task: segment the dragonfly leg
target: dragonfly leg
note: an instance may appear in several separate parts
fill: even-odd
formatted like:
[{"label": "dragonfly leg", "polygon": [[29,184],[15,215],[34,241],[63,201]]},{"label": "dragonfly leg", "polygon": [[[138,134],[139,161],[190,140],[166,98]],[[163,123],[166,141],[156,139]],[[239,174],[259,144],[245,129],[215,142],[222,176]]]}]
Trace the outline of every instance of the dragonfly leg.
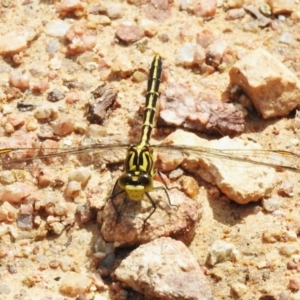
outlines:
[{"label": "dragonfly leg", "polygon": [[117,215],[116,222],[117,224],[119,220],[119,218],[121,215],[121,214],[117,208],[117,206],[114,201],[115,198],[119,195],[124,193],[126,192],[122,190],[120,191],[115,193],[116,188],[117,188],[118,183],[118,179],[115,184],[111,194],[107,199],[108,202],[110,199],[115,210]]},{"label": "dragonfly leg", "polygon": [[152,198],[148,192],[145,193],[148,198],[150,201],[152,205],[153,209],[146,219],[144,221],[144,225],[148,219],[152,216],[155,211],[157,207],[155,203]]}]

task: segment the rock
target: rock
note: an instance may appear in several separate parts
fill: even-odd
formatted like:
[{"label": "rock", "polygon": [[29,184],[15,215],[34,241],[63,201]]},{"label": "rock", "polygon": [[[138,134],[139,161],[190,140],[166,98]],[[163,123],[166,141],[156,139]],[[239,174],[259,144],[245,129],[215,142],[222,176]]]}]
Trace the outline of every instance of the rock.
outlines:
[{"label": "rock", "polygon": [[268,212],[272,212],[279,209],[282,203],[281,202],[279,198],[277,198],[271,197],[273,198],[263,199],[262,201],[262,205],[264,209]]},{"label": "rock", "polygon": [[134,43],[138,41],[144,37],[144,31],[134,25],[122,25],[116,29],[116,38],[122,42],[128,44]]},{"label": "rock", "polygon": [[164,191],[154,192],[149,192],[157,207],[153,214],[145,223],[144,221],[149,215],[153,211],[153,207],[146,197],[142,201],[124,200],[124,193],[112,200],[120,213],[119,218],[111,200],[106,203],[103,212],[103,223],[101,229],[101,233],[104,239],[108,242],[112,242],[116,243],[120,246],[132,246],[151,241],[162,236],[168,236],[180,240],[186,244],[190,243],[194,235],[195,228],[202,215],[201,204],[187,197],[180,191],[172,189],[168,193],[172,206],[168,204],[168,199]]},{"label": "rock", "polygon": [[205,58],[205,54],[204,50],[200,46],[195,43],[186,43],[178,50],[177,54],[176,63],[179,65],[185,66],[186,67],[199,66],[204,62]]},{"label": "rock", "polygon": [[27,47],[28,42],[32,41],[35,37],[36,37],[37,33],[34,29],[29,26],[25,27],[21,27],[16,30],[9,33],[5,35],[2,35],[0,39],[0,54],[8,54],[17,53],[26,49]]},{"label": "rock", "polygon": [[140,247],[131,252],[129,256],[121,262],[120,266],[114,271],[117,279],[139,292],[144,294],[148,299],[152,299],[156,298],[168,300],[183,300],[188,299],[192,300],[200,299],[198,300],[213,299],[211,291],[205,279],[205,277],[196,260],[185,245],[179,241],[173,240],[170,238],[162,237]]},{"label": "rock", "polygon": [[242,19],[245,15],[246,13],[244,9],[242,8],[233,8],[235,9],[231,9],[226,12],[226,14],[225,19],[227,20],[231,20]]},{"label": "rock", "polygon": [[234,294],[238,297],[240,298],[248,291],[248,287],[245,284],[238,282],[231,284],[231,289]]},{"label": "rock", "polygon": [[288,69],[279,61],[269,53],[263,49],[258,49],[253,51],[244,57],[233,66],[229,72],[230,78],[230,83],[233,85],[239,85],[252,101],[256,109],[265,119],[280,116],[284,116],[299,105],[300,89],[300,83],[295,74]]},{"label": "rock", "polygon": [[225,42],[222,40],[217,40],[215,41],[207,47],[206,52],[206,64],[213,66],[215,68],[216,68],[221,64],[223,56],[227,47]]},{"label": "rock", "polygon": [[161,95],[160,100],[160,108],[158,124],[185,128],[196,131],[210,133],[218,133],[224,135],[235,136],[241,134],[244,130],[244,118],[242,112],[236,108],[233,104],[225,103],[217,99],[212,95],[203,93],[197,86],[192,86],[187,83],[185,84],[176,82],[168,85],[168,86]]},{"label": "rock", "polygon": [[[177,130],[166,138],[163,143],[165,148],[169,145],[171,146],[160,153],[158,148],[157,160],[162,172],[166,166],[175,168],[180,165],[183,168],[196,175],[201,177],[206,181],[217,186],[227,197],[236,202],[241,204],[245,204],[252,201],[257,201],[267,195],[271,192],[276,183],[276,173],[274,169],[263,164],[273,163],[264,152],[260,152],[258,145],[254,143],[248,142],[247,148],[244,144],[244,142],[238,139],[231,139],[225,137],[215,141],[210,141],[200,138],[193,134],[182,130]],[[245,158],[255,160],[256,163],[246,162]],[[183,153],[183,158],[179,159],[178,152]],[[276,153],[272,153],[274,156],[274,162],[276,162]],[[193,150],[184,149],[190,146]],[[182,145],[180,146],[176,148],[176,145]],[[168,171],[172,170],[169,167]]]},{"label": "rock", "polygon": [[64,293],[69,296],[72,297],[82,294],[88,291],[92,283],[91,279],[84,275],[73,272],[68,272],[62,279],[61,283],[59,288],[60,292]]},{"label": "rock", "polygon": [[300,287],[300,283],[298,279],[292,278],[290,278],[289,281],[288,287],[290,290],[296,292],[294,291],[299,291]]},{"label": "rock", "polygon": [[293,12],[296,8],[296,6],[294,0],[267,0],[267,2],[270,6],[274,15],[287,14],[289,14]]},{"label": "rock", "polygon": [[238,251],[233,244],[220,240],[219,240],[215,242],[214,243],[209,250],[208,258],[207,259],[207,263],[212,266],[216,265],[217,264],[228,260],[232,261],[236,261],[239,255]]},{"label": "rock", "polygon": [[60,37],[60,38],[64,37],[68,30],[70,29],[71,25],[70,23],[62,20],[50,20],[46,25],[44,29],[45,33],[50,36],[56,37]]},{"label": "rock", "polygon": [[6,201],[10,203],[15,203],[15,204],[19,203],[31,194],[34,190],[32,186],[26,183],[20,182],[15,182],[15,183],[5,186],[5,188],[1,191],[0,195],[1,201],[5,202]]}]

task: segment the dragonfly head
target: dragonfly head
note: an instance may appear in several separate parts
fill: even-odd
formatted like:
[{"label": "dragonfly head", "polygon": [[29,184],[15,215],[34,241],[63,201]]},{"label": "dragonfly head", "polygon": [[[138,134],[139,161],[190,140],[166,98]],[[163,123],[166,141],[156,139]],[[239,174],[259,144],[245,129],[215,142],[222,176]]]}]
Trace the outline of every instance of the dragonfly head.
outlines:
[{"label": "dragonfly head", "polygon": [[125,173],[119,178],[118,183],[119,187],[126,192],[129,198],[134,201],[138,201],[142,200],[143,197],[145,192],[151,191],[153,188],[153,181],[152,177],[148,174],[143,172],[134,172],[138,174],[130,173]]}]

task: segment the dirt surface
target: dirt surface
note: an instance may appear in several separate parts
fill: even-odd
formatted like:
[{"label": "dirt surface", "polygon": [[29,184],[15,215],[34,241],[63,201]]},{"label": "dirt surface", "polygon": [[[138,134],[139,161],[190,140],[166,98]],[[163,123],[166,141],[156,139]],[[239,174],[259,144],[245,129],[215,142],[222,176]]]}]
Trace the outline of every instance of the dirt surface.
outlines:
[{"label": "dirt surface", "polygon": [[[43,161],[30,161],[33,155],[40,154],[40,149],[74,147],[97,142],[104,144],[126,144],[139,142],[148,71],[154,55],[160,55],[163,60],[162,93],[169,86],[178,84],[201,90],[208,98],[225,102],[241,102],[236,105],[246,114],[244,132],[238,138],[245,142],[253,141],[261,145],[263,149],[280,149],[299,153],[299,117],[294,110],[288,116],[264,120],[256,113],[247,98],[231,92],[228,72],[234,63],[253,50],[261,47],[278,59],[299,78],[300,4],[292,1],[273,1],[269,3],[257,1],[159,1],[67,1],[58,2],[36,1],[10,2],[3,0],[1,4],[0,47],[0,91],[1,111],[0,148],[40,147],[38,149],[14,152],[18,159],[30,158],[20,170],[2,161],[0,212],[0,299],[48,299],[143,299],[143,295],[138,295],[98,269],[102,258],[114,252],[114,245],[104,243],[100,234],[101,212],[117,178],[121,174],[125,146],[119,151],[111,147],[99,163],[94,161],[91,168],[78,171],[80,175],[71,173],[82,165],[91,166],[89,158],[79,159],[70,155]],[[189,248],[204,272],[214,299],[300,299],[300,260],[299,173],[282,170],[276,171],[276,186],[264,200],[244,205],[237,204],[221,194],[215,186],[195,176],[199,189],[196,201],[202,204],[202,217],[198,225],[195,236]],[[105,82],[117,93],[116,101],[109,106],[101,124],[92,124],[87,120],[88,103],[94,104],[97,100],[92,93]],[[211,246],[219,240],[232,244],[239,254],[218,263],[207,263]],[[180,58],[179,52],[186,43],[193,43],[201,48],[191,62]],[[176,129],[156,127],[151,142],[156,144]],[[215,40],[223,40],[226,50],[217,55],[219,49],[204,50]],[[204,138],[216,140],[221,136],[196,132]],[[243,172],[238,161],[230,164],[239,172]],[[265,17],[258,13],[259,9],[265,12]]]}]

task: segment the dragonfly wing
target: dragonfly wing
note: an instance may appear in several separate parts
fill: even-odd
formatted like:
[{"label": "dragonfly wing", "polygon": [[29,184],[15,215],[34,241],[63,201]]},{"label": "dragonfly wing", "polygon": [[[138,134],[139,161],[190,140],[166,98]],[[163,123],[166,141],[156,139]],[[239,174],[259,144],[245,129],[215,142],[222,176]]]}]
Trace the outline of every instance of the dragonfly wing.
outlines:
[{"label": "dragonfly wing", "polygon": [[[167,138],[168,143],[174,142],[174,145],[164,145],[158,146],[158,150],[164,153],[165,160],[164,164],[169,166],[168,160],[172,159],[172,153],[181,152],[184,157],[182,161],[181,166],[190,172],[202,177],[206,181],[217,185],[221,190],[225,194],[231,199],[239,203],[247,203],[251,201],[256,201],[269,194],[275,186],[277,179],[275,168],[292,169],[298,171],[293,166],[292,161],[298,158],[298,156],[289,152],[281,151],[269,151],[257,149],[258,145],[250,142],[245,146],[243,141],[236,139],[223,138],[216,142],[219,144],[202,139],[191,133],[178,130]],[[175,145],[180,142],[182,145]],[[225,149],[230,147],[232,149]],[[215,148],[220,147],[220,149]]]}]

